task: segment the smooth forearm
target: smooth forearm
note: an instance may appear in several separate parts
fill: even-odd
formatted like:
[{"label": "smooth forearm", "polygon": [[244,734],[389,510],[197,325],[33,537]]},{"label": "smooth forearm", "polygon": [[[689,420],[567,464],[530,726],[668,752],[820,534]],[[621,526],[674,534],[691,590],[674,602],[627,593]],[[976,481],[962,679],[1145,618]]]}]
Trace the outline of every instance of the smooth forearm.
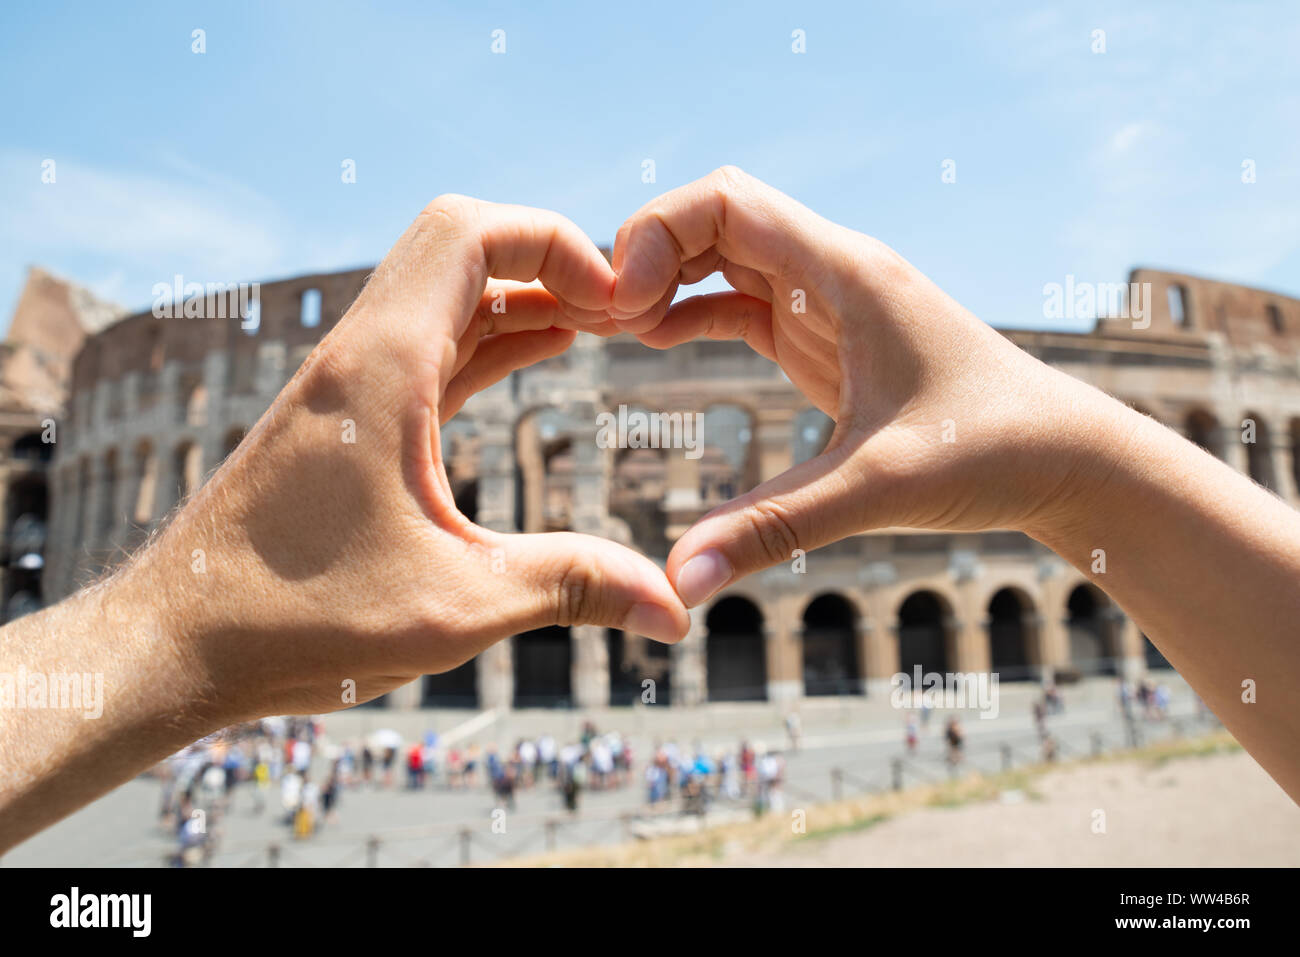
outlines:
[{"label": "smooth forearm", "polygon": [[1300,720],[1286,701],[1300,682],[1300,661],[1295,645],[1300,613],[1300,514],[1270,493],[1157,422],[1107,398],[1097,401],[1090,439],[1078,451],[1091,477],[1047,525],[1027,530],[1087,574],[1122,607],[1252,754],[1296,800],[1300,800],[1300,770],[1294,760]]}]

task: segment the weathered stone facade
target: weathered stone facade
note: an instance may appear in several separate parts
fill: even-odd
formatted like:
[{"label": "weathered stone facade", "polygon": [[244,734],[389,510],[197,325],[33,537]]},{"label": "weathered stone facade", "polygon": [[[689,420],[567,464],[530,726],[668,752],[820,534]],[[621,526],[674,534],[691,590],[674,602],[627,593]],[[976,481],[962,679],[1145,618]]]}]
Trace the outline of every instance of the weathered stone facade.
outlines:
[{"label": "weathered stone facade", "polygon": [[[599,628],[547,629],[500,643],[454,673],[424,679],[389,696],[391,705],[600,705],[629,702],[651,690],[662,704],[881,692],[896,671],[998,671],[1004,681],[1117,670],[1131,675],[1165,663],[1132,622],[1094,585],[1046,549],[1017,533],[939,534],[894,529],[858,536],[806,556],[802,572],[792,562],[735,584],[693,613],[692,635],[671,648]],[[816,453],[829,435],[829,420],[811,407],[773,365],[737,343],[698,341],[661,354],[627,338],[582,338],[565,354],[514,375],[473,398],[442,435],[450,479],[462,511],[486,527],[504,531],[572,529],[620,540],[662,560],[675,537],[708,508]],[[247,331],[239,319],[158,319],[147,313],[126,318],[85,342],[73,368],[70,410],[57,442],[46,594],[64,596],[141,541],[151,525],[217,466],[361,290],[366,269],[262,284],[259,327]],[[1103,318],[1091,333],[1009,331],[1004,334],[1033,355],[1120,398],[1208,448],[1294,504],[1300,465],[1293,451],[1300,431],[1300,301],[1254,289],[1139,268],[1129,280],[1151,285],[1150,323]],[[678,449],[606,449],[597,440],[597,415],[620,407],[658,412],[704,413],[705,450],[697,459]],[[320,323],[304,326],[303,298],[320,291]]]},{"label": "weathered stone facade", "polygon": [[0,568],[4,621],[42,607],[45,599],[41,588],[47,532],[49,463],[56,445],[74,358],[86,337],[121,317],[124,311],[100,300],[81,287],[36,268],[30,269],[0,350],[0,516]]}]

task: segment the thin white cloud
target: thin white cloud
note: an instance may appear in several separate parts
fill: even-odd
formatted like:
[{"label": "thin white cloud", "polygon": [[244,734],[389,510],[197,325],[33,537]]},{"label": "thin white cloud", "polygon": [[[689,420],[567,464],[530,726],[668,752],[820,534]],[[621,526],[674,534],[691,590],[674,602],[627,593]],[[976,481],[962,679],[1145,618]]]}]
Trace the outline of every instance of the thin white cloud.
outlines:
[{"label": "thin white cloud", "polygon": [[150,302],[152,286],[179,273],[192,282],[260,280],[311,270],[326,270],[366,262],[366,252],[356,240],[327,240],[296,236],[275,203],[246,186],[170,153],[157,158],[162,175],[125,173],[68,157],[55,157],[55,183],[41,181],[43,156],[0,150],[0,182],[6,183],[6,215],[0,219],[0,255],[9,262],[42,264],[133,310]]}]

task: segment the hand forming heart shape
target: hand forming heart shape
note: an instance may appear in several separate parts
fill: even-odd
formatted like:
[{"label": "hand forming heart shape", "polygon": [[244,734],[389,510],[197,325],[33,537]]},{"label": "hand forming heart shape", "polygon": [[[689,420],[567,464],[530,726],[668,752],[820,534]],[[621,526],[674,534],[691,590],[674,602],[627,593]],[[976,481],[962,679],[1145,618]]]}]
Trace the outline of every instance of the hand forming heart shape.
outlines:
[{"label": "hand forming heart shape", "polygon": [[[1054,394],[1064,419],[1074,381],[1036,362],[965,311],[883,244],[833,224],[738,170],[727,168],[649,203],[620,228],[611,265],[577,227],[557,214],[446,195],[430,204],[400,238],[342,321],[326,336],[236,452],[149,550],[156,564],[204,548],[210,572],[177,591],[193,620],[208,683],[241,690],[222,699],[227,721],[263,714],[329,710],[350,703],[338,690],[350,680],[358,702],[425,674],[448,670],[508,635],[551,624],[609,626],[667,641],[679,640],[689,628],[688,609],[739,577],[858,531],[897,524],[937,528],[1032,527],[1060,484],[1080,470],[1065,432],[1028,435],[1014,411]],[[474,525],[457,511],[442,464],[437,431],[473,394],[513,371],[565,350],[579,330],[607,336],[623,330],[659,350],[698,337],[741,340],[780,365],[796,387],[837,422],[827,450],[703,517],[672,548],[665,575],[651,560],[615,542],[569,533],[509,536]],[[679,283],[695,283],[719,270],[736,291],[673,302]],[[340,440],[345,421],[355,441]]]}]

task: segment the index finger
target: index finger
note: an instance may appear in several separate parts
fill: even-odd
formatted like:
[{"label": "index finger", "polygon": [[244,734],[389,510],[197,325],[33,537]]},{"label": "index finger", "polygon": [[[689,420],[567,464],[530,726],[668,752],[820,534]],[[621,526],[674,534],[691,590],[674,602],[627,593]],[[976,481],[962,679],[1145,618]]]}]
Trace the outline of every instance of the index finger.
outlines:
[{"label": "index finger", "polygon": [[796,201],[734,167],[723,167],[706,177],[672,191],[647,204],[624,224],[616,238],[612,261],[617,277],[610,313],[625,331],[641,334],[657,326],[658,317],[645,315],[677,280],[683,265],[713,248],[726,260],[777,280],[795,277],[821,258],[818,225],[825,221]]},{"label": "index finger", "polygon": [[437,317],[443,322],[451,316],[453,341],[461,336],[479,305],[490,278],[530,282],[537,279],[562,304],[573,307],[571,314],[607,311],[612,299],[614,272],[599,249],[574,223],[557,213],[520,206],[497,204],[457,195],[445,195],[429,204],[380,266],[371,285],[381,287],[395,313],[408,318]]}]

